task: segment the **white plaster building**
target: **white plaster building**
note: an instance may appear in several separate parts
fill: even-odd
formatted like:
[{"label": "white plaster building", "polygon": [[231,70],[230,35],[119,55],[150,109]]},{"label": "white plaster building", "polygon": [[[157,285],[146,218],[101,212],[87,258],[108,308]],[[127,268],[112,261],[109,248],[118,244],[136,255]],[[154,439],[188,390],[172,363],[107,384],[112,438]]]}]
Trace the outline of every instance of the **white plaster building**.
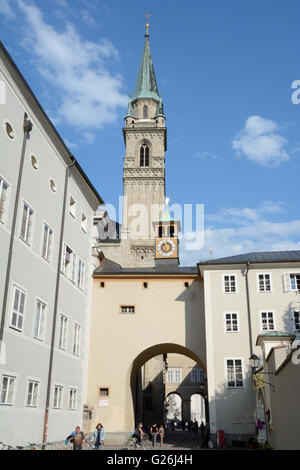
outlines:
[{"label": "white plaster building", "polygon": [[85,400],[85,383],[88,337],[91,278],[91,250],[93,213],[103,201],[61,139],[3,45],[0,42],[0,79],[5,85],[5,102],[0,106],[0,277],[1,323],[0,422],[0,441],[10,445],[23,445],[29,442],[55,441],[64,439],[77,424],[81,425],[83,404]]}]

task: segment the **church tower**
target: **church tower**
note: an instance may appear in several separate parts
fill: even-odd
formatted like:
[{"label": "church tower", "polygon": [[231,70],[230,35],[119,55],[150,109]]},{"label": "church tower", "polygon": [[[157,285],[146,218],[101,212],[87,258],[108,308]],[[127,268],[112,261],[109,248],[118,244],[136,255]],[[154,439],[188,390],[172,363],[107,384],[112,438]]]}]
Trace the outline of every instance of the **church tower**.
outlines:
[{"label": "church tower", "polygon": [[123,132],[126,150],[124,161],[123,181],[124,185],[123,220],[121,234],[122,242],[127,248],[127,262],[132,266],[155,266],[155,235],[152,221],[159,219],[164,209],[165,185],[165,152],[167,148],[167,136],[162,98],[159,94],[149,44],[149,25],[146,25],[145,44],[137,79],[134,94],[130,97]]}]

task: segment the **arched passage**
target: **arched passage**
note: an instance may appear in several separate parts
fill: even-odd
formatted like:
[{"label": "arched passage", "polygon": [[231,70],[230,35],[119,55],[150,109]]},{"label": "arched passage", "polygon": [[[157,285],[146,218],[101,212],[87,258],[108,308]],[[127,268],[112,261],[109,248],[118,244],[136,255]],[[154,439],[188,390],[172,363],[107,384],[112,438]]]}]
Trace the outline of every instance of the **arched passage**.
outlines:
[{"label": "arched passage", "polygon": [[164,403],[165,407],[165,424],[167,428],[170,428],[170,425],[179,423],[182,419],[182,402],[183,404],[182,396],[177,392],[170,392],[167,396]]},{"label": "arched passage", "polygon": [[[131,407],[133,420],[131,427],[135,426],[138,422],[143,421],[144,413],[144,406],[145,398],[142,397],[142,379],[141,368],[150,360],[157,356],[162,356],[167,359],[167,355],[172,353],[188,357],[197,363],[197,364],[202,370],[206,371],[204,361],[192,350],[184,346],[172,343],[162,343],[150,347],[141,352],[133,361],[129,372],[130,392],[130,396],[127,397],[128,407],[129,411]],[[164,422],[164,404],[165,396],[162,394],[162,402],[163,400],[162,410],[159,416],[155,416],[154,420]],[[184,416],[190,413],[190,403],[189,399],[184,399],[183,412]],[[146,401],[148,398],[146,395]]]},{"label": "arched passage", "polygon": [[193,421],[197,421],[199,427],[202,421],[205,425],[206,423],[206,413],[205,400],[202,394],[198,393],[194,393],[190,398],[190,408],[191,420]]}]

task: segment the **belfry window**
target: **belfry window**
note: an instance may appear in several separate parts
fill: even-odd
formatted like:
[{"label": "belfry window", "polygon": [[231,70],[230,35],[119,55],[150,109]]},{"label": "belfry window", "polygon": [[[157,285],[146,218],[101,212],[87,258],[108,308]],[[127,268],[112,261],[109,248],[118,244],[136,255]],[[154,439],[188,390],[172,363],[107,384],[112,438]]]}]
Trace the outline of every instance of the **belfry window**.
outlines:
[{"label": "belfry window", "polygon": [[143,143],[140,149],[140,166],[143,167],[148,167],[149,165],[149,145],[145,143]]},{"label": "belfry window", "polygon": [[148,118],[148,106],[145,105],[143,108],[143,118]]}]

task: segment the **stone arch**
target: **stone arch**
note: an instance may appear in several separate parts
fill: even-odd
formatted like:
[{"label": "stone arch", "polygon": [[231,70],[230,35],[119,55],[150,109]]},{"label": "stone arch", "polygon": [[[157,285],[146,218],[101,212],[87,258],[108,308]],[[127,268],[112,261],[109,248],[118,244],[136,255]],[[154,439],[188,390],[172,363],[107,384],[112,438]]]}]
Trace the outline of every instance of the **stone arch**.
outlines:
[{"label": "stone arch", "polygon": [[206,373],[206,366],[204,361],[193,351],[185,346],[173,343],[161,343],[147,348],[139,353],[132,362],[127,375],[127,382],[128,386],[126,387],[127,393],[126,399],[127,419],[130,424],[130,429],[136,425],[137,417],[137,375],[142,366],[151,359],[157,356],[172,353],[183,355],[193,359]]},{"label": "stone arch", "polygon": [[180,399],[180,408],[181,406],[180,421],[182,418],[182,413],[183,409],[182,411],[183,405],[183,398],[181,393],[177,391],[172,391],[170,392],[169,392],[165,398],[165,405],[166,407],[166,403],[168,399],[171,395],[177,395]]}]

